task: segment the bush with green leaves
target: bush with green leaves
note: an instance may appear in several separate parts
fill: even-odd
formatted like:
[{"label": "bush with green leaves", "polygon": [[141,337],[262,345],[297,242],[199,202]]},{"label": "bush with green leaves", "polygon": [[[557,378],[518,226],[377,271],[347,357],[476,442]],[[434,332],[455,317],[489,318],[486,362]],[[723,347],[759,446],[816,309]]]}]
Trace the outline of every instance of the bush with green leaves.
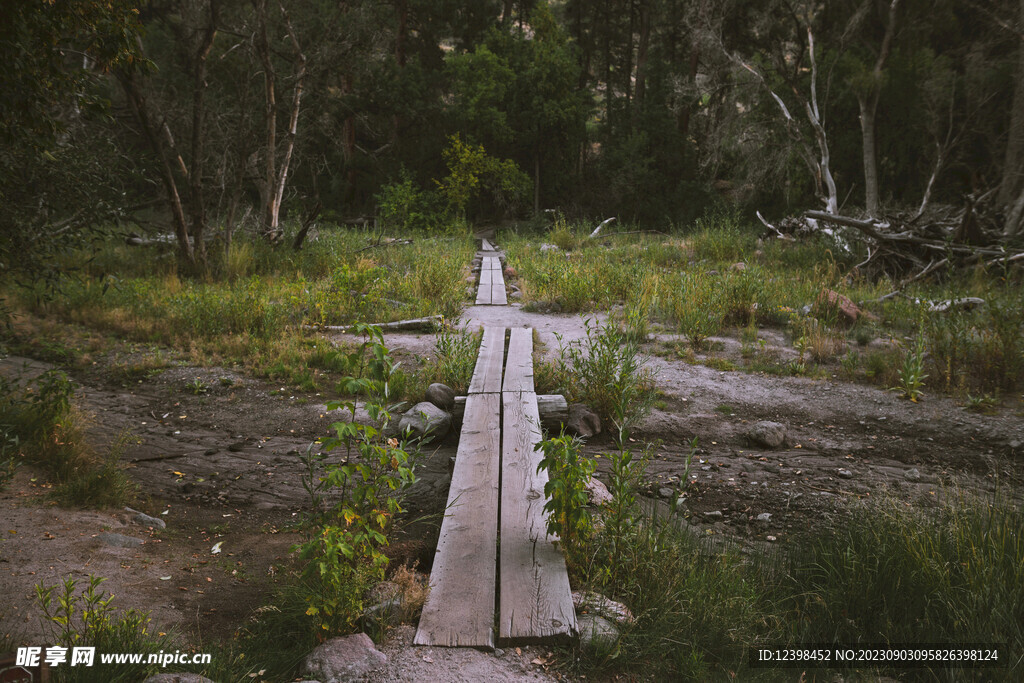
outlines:
[{"label": "bush with green leaves", "polygon": [[577,557],[593,533],[593,524],[587,508],[588,499],[586,489],[595,469],[595,461],[580,453],[581,442],[577,437],[567,436],[563,431],[559,436],[540,441],[535,448],[543,454],[537,470],[546,472],[548,478],[544,490],[547,500],[543,509],[547,514],[547,531],[549,535],[557,536],[570,562]]},{"label": "bush with green leaves", "polygon": [[103,666],[57,666],[53,671],[59,683],[135,683],[158,671],[158,665],[145,663],[148,654],[172,649],[169,637],[150,635],[148,628],[150,621],[148,614],[132,609],[119,613],[114,604],[114,594],[105,594],[100,587],[105,578],[89,575],[87,585],[83,591],[78,591],[79,582],[68,575],[59,586],[35,585],[37,603],[42,611],[53,642],[65,648],[94,647],[96,654],[126,652],[143,654],[143,662]]},{"label": "bush with green leaves", "polygon": [[[341,384],[351,399],[327,403],[329,410],[344,410],[347,419],[332,424],[335,434],[321,439],[322,451],[317,454],[307,453],[307,479],[305,483],[313,504],[312,524],[313,534],[297,548],[305,564],[302,579],[307,592],[308,614],[323,635],[349,632],[363,612],[363,595],[369,584],[383,579],[388,560],[384,552],[396,516],[402,512],[401,495],[413,482],[416,454],[404,440],[389,435],[391,382],[397,368],[390,356],[379,328],[360,324],[354,330],[365,338],[360,347],[345,358],[351,373]],[[368,398],[362,406],[373,424],[356,423],[357,401],[360,396]],[[342,461],[324,464],[327,452],[343,449]],[[329,499],[334,501],[325,510],[323,503]]]},{"label": "bush with green leaves", "polygon": [[648,412],[655,398],[654,377],[641,358],[637,341],[629,338],[612,325],[593,325],[588,319],[585,323],[586,333],[584,339],[562,345],[559,363],[562,367],[558,374],[570,385],[564,389],[572,399],[584,402],[599,414],[602,420],[611,421],[618,433],[619,439]]}]

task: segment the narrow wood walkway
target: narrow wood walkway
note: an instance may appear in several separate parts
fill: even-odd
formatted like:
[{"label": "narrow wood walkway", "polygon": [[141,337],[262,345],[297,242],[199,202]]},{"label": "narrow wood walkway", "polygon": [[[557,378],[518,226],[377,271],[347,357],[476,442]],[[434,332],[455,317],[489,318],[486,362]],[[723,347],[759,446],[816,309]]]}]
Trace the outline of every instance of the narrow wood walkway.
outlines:
[{"label": "narrow wood walkway", "polygon": [[421,645],[495,647],[495,612],[497,607],[497,635],[502,644],[571,636],[576,632],[576,623],[564,558],[547,534],[543,510],[545,475],[536,471],[540,456],[533,448],[542,439],[533,375],[531,329],[511,329],[505,361],[506,328],[488,327],[485,331],[470,388],[451,487],[430,581],[431,591],[424,608],[414,643]]},{"label": "narrow wood walkway", "polygon": [[507,297],[501,263],[497,256],[484,256],[482,261],[476,300],[476,305],[507,305]]}]

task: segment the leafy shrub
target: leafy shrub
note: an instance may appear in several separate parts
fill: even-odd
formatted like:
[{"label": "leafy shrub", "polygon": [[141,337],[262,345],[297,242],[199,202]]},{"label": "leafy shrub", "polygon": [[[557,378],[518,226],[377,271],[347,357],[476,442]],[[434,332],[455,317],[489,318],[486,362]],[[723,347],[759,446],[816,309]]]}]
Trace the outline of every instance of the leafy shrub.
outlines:
[{"label": "leafy shrub", "polygon": [[[328,410],[342,409],[347,412],[347,420],[333,423],[335,436],[321,438],[322,450],[319,454],[306,453],[307,474],[304,483],[313,503],[313,522],[317,532],[297,548],[306,564],[302,576],[309,606],[307,612],[324,636],[350,630],[362,614],[364,590],[373,582],[383,579],[388,559],[383,551],[395,516],[402,511],[399,495],[413,483],[415,455],[404,442],[385,434],[391,419],[388,408],[391,391],[390,383],[396,369],[378,328],[358,324],[355,330],[366,338],[360,348],[348,356],[349,368],[353,374],[343,381],[346,395],[370,397],[364,407],[375,424],[362,425],[355,422],[356,400],[328,402]],[[323,475],[318,475],[317,470],[328,452],[340,448],[346,453],[340,462],[323,466]],[[326,510],[322,506],[329,492],[337,501]]]},{"label": "leafy shrub", "polygon": [[621,332],[611,326],[593,326],[586,320],[586,335],[584,339],[561,347],[562,376],[571,383],[567,389],[571,399],[584,402],[599,414],[603,421],[611,421],[618,431],[620,439],[650,408],[655,398],[654,377],[641,360],[637,343],[625,338]]},{"label": "leafy shrub", "polygon": [[558,537],[570,561],[576,557],[593,532],[593,527],[587,508],[586,487],[590,480],[595,467],[595,461],[580,454],[581,442],[575,437],[566,436],[564,432],[558,436],[537,443],[536,448],[543,456],[538,466],[538,471],[546,471],[548,478],[544,490],[547,500],[544,507],[547,517],[547,533]]},{"label": "leafy shrub", "polygon": [[63,683],[120,682],[135,683],[158,671],[158,665],[145,663],[146,655],[171,648],[168,637],[150,635],[148,631],[149,614],[130,609],[118,615],[113,603],[115,597],[111,594],[106,595],[98,589],[104,578],[90,575],[85,590],[78,593],[78,581],[68,576],[60,586],[35,586],[37,602],[44,615],[44,621],[54,642],[65,648],[94,647],[97,653],[127,652],[144,654],[143,663],[134,664],[126,663],[115,666],[56,666],[57,680]]}]

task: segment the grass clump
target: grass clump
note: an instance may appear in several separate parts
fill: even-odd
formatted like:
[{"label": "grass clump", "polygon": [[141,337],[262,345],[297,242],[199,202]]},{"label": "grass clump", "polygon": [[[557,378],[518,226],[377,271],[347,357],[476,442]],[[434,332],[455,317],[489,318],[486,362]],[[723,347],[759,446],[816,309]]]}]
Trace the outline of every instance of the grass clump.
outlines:
[{"label": "grass clump", "polygon": [[653,373],[645,367],[636,340],[628,338],[613,326],[592,325],[588,319],[586,323],[586,335],[582,340],[562,346],[556,374],[563,383],[562,391],[570,400],[584,402],[599,415],[604,422],[610,421],[620,433],[628,429],[648,412],[656,396]]},{"label": "grass clump", "polygon": [[52,477],[55,484],[51,494],[59,503],[103,508],[121,506],[133,499],[137,489],[120,466],[120,455],[127,439],[123,437],[113,444],[106,455],[98,454],[86,441],[84,431],[85,418],[72,405],[73,385],[63,372],[53,370],[44,373],[18,387],[6,378],[0,378],[0,467],[7,482],[18,465],[25,463],[40,467]]}]

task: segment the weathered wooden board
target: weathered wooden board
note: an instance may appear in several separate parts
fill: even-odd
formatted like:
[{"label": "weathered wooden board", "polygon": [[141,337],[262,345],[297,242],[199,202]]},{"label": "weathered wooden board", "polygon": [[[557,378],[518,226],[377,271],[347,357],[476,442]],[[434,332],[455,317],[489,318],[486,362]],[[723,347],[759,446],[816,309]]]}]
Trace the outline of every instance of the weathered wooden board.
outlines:
[{"label": "weathered wooden board", "polygon": [[501,389],[504,354],[505,335],[506,327],[485,327],[478,358],[467,394],[488,393],[499,393]]},{"label": "weathered wooden board", "polygon": [[[537,399],[542,428],[547,431],[557,433],[562,425],[568,421],[568,408],[566,398],[561,395],[549,395],[539,394]],[[462,424],[467,396],[456,396],[452,412],[453,419],[456,426]]]},{"label": "weathered wooden board", "polygon": [[494,305],[507,305],[507,296],[505,286],[500,274],[499,272],[497,275],[499,279],[492,283],[491,294],[491,303]]},{"label": "weathered wooden board", "polygon": [[533,339],[532,328],[511,328],[502,392],[534,392],[533,367]]},{"label": "weathered wooden board", "polygon": [[492,256],[488,256],[483,258],[482,264],[482,268],[487,270],[494,271],[501,271],[502,269],[499,257]]},{"label": "weathered wooden board", "polygon": [[541,437],[536,395],[530,392],[516,393],[502,393],[503,403],[499,613],[498,632],[500,642],[530,641],[571,636],[576,632],[576,617],[563,555],[547,535],[544,510],[546,474],[536,471],[541,455],[533,449]]},{"label": "weathered wooden board", "polygon": [[482,268],[480,272],[476,301],[476,305],[487,305],[492,303],[492,271]]},{"label": "weathered wooden board", "polygon": [[500,394],[469,395],[448,499],[430,579],[430,592],[422,613],[414,643],[420,645],[494,648],[494,624],[499,485],[500,429]]},{"label": "weathered wooden board", "polygon": [[494,247],[486,238],[482,238],[482,250],[487,251],[494,251]]}]

